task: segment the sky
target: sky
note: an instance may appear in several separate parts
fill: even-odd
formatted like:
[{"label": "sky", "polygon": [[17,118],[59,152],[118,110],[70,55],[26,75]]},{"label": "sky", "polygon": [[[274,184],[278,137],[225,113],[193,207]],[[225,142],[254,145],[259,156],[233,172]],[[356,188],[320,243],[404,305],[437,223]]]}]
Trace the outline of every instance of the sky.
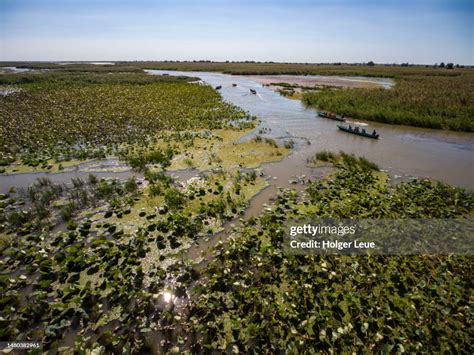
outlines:
[{"label": "sky", "polygon": [[324,1],[316,0],[199,0],[0,0],[0,61],[89,61],[138,60],[189,60],[240,61],[245,60],[291,62],[345,62],[408,63],[429,64],[444,62],[474,65],[474,0],[341,0]]}]

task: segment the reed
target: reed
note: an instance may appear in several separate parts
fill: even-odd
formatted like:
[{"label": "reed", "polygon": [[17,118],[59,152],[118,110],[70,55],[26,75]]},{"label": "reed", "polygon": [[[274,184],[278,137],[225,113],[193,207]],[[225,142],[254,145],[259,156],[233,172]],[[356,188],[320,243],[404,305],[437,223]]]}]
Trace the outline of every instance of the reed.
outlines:
[{"label": "reed", "polygon": [[302,102],[308,106],[336,112],[352,118],[388,123],[430,128],[474,132],[474,75],[463,75],[452,77],[415,77],[398,80],[394,88],[388,89],[353,89],[323,90],[316,92],[307,92],[303,94]]}]

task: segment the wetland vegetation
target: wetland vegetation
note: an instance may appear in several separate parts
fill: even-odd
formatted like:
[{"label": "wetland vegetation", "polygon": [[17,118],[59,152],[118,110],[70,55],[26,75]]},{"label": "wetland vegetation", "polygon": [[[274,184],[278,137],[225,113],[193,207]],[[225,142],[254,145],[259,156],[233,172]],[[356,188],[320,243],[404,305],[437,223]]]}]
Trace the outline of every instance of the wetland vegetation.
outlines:
[{"label": "wetland vegetation", "polygon": [[[460,218],[473,217],[474,196],[462,189],[421,178],[395,184],[387,173],[367,159],[342,152],[320,151],[307,160],[312,167],[331,167],[331,173],[298,189],[283,189],[257,217],[241,218],[251,200],[271,182],[259,167],[264,163],[282,160],[296,145],[292,139],[283,142],[266,136],[267,127],[246,140],[256,127],[256,118],[227,102],[210,86],[197,82],[196,78],[146,75],[141,71],[151,63],[122,63],[100,66],[83,64],[65,65],[34,63],[32,73],[0,74],[0,85],[17,90],[0,97],[2,172],[52,171],[92,159],[118,158],[138,175],[127,180],[101,179],[92,174],[86,179],[75,179],[66,184],[43,178],[27,188],[13,188],[0,196],[0,341],[40,341],[42,352],[79,353],[91,351],[98,353],[260,352],[469,352],[470,296],[472,288],[472,256],[344,256],[286,255],[283,250],[283,229],[292,218]],[[413,75],[440,70],[432,80],[456,79],[458,69],[406,68]],[[207,244],[222,231],[232,232],[232,236],[207,250]],[[353,67],[346,70],[374,70],[374,75],[393,69]],[[190,257],[192,247],[208,252],[206,256]],[[193,171],[192,177],[184,179],[174,176],[181,171]],[[320,70],[334,71],[347,69],[321,66]],[[278,70],[270,65],[257,70]],[[293,70],[309,70],[304,64]]]},{"label": "wetland vegetation", "polygon": [[[167,76],[158,79],[143,75],[143,69],[177,70],[184,71],[216,71],[237,75],[333,75],[379,77],[393,78],[397,81],[395,87],[388,90],[379,88],[335,89],[329,86],[318,92],[295,93],[295,88],[286,85],[280,90],[283,95],[301,99],[305,104],[359,119],[371,120],[391,124],[401,124],[422,127],[472,132],[474,128],[474,74],[472,68],[459,66],[388,65],[310,64],[282,63],[261,63],[249,62],[229,63],[207,62],[118,62],[113,65],[105,65],[77,64],[63,65],[48,63],[24,63],[19,66],[45,71],[56,81],[69,81],[72,77],[76,81],[96,82],[113,81],[132,84],[138,82],[161,81],[176,81],[175,77]],[[45,72],[20,74],[0,76],[0,85],[26,83],[32,81],[41,81]],[[110,72],[117,74],[110,78],[101,74]],[[85,70],[89,72],[86,78],[82,75]],[[3,63],[7,66],[15,63]]]},{"label": "wetland vegetation", "polygon": [[[43,350],[76,350],[101,347],[110,351],[144,351],[150,347],[149,333],[166,335],[170,326],[179,318],[164,300],[167,291],[181,298],[187,296],[186,285],[198,277],[197,271],[181,261],[185,248],[210,236],[218,230],[224,221],[232,219],[241,212],[249,198],[265,185],[264,180],[251,173],[218,171],[205,173],[184,185],[161,173],[147,173],[144,187],[139,189],[134,179],[125,182],[98,180],[92,176],[86,181],[77,180],[67,188],[44,179],[21,194],[2,195],[1,232],[2,259],[0,264],[1,274],[2,339],[31,339],[41,341]],[[66,230],[53,233],[52,228],[57,225],[54,215],[68,221]],[[81,218],[72,219],[74,211],[82,207]],[[157,349],[166,349],[166,342]]]},{"label": "wetland vegetation", "polygon": [[[427,180],[415,180],[395,186],[390,185],[386,174],[367,167],[367,162],[344,154],[332,154],[339,168],[332,176],[312,184],[301,195],[291,190],[282,190],[272,208],[267,210],[259,217],[248,220],[227,243],[219,245],[214,251],[213,260],[201,274],[187,327],[197,334],[193,350],[217,349],[229,352],[277,352],[283,350],[290,353],[307,352],[417,352],[421,351],[464,352],[470,348],[469,319],[469,301],[472,288],[472,256],[425,257],[289,255],[283,252],[284,231],[288,222],[295,217],[368,218],[461,218],[473,213],[474,197],[461,190]],[[328,152],[317,156],[327,161]]]},{"label": "wetland vegetation", "polygon": [[153,76],[142,73],[113,74],[105,73],[47,73],[9,74],[0,75],[0,84],[14,84],[20,91],[0,97],[0,149],[2,165],[8,165],[18,160],[27,165],[48,167],[48,160],[63,161],[74,159],[99,158],[114,153],[120,144],[133,144],[142,142],[151,135],[167,130],[179,129],[220,128],[227,126],[231,120],[246,118],[245,113],[232,105],[223,102],[218,93],[208,86],[188,83],[193,78],[177,78],[169,76]]},{"label": "wetland vegetation", "polygon": [[179,63],[150,63],[149,68],[169,70],[218,71],[231,74],[248,75],[333,75],[395,78],[396,84],[393,89],[367,88],[337,89],[329,87],[317,92],[309,92],[295,95],[295,88],[278,82],[278,86],[284,86],[280,91],[283,95],[301,99],[305,104],[325,110],[333,111],[354,118],[393,124],[400,124],[421,127],[474,132],[474,72],[473,68],[419,65],[350,65],[271,63],[200,63],[183,62]]},{"label": "wetland vegetation", "polygon": [[[469,73],[472,68],[459,66],[451,68],[428,65],[401,65],[381,64],[377,65],[334,63],[293,63],[249,62],[196,62],[138,62],[133,64],[142,68],[151,69],[186,71],[216,71],[236,75],[331,75],[354,76],[381,77],[386,77],[397,78],[405,76],[414,76],[418,75],[425,76],[457,76],[461,73]],[[118,63],[124,65],[127,63]]]},{"label": "wetland vegetation", "polygon": [[473,73],[463,75],[455,76],[422,76],[404,77],[398,80],[395,86],[391,89],[375,88],[365,89],[361,88],[353,89],[326,89],[316,92],[303,92],[302,100],[306,105],[325,109],[353,118],[392,124],[399,124],[430,128],[474,132],[474,77]]},{"label": "wetland vegetation", "polygon": [[[87,179],[74,178],[70,183],[54,183],[46,177],[26,188],[11,188],[9,193],[0,196],[0,246],[2,257],[0,262],[1,306],[1,340],[34,340],[42,342],[42,351],[82,351],[93,348],[128,352],[169,350],[169,326],[180,318],[169,302],[169,294],[186,302],[189,283],[200,275],[185,257],[188,247],[204,242],[222,229],[223,225],[241,214],[251,198],[268,184],[255,170],[242,171],[243,168],[257,168],[262,162],[282,159],[290,150],[268,138],[237,142],[242,137],[255,127],[255,119],[236,107],[222,101],[219,94],[208,86],[197,83],[195,78],[156,76],[133,72],[84,72],[74,70],[59,72],[37,72],[0,75],[2,84],[21,89],[1,97],[2,139],[2,167],[9,173],[46,170],[55,172],[65,166],[87,160],[116,156],[143,176],[126,180],[100,179],[91,174]],[[177,181],[166,169],[196,168],[195,176],[185,181]]]}]

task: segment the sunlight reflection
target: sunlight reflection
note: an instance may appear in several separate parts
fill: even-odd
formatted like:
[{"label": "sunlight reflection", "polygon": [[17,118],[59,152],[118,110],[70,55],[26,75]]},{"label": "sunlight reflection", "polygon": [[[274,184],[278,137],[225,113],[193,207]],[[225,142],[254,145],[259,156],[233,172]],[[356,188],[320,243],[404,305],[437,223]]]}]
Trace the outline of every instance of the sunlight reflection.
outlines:
[{"label": "sunlight reflection", "polygon": [[166,303],[174,303],[174,302],[176,298],[176,296],[169,292],[163,292],[163,298]]}]

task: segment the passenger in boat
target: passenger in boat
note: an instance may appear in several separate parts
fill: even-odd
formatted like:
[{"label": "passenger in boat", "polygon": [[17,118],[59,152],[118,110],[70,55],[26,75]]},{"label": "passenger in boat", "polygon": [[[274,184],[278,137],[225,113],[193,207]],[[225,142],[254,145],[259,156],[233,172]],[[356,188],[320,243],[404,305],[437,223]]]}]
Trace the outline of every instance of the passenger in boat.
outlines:
[{"label": "passenger in boat", "polygon": [[362,133],[364,133],[365,135],[366,131],[365,129],[366,128],[362,129]]},{"label": "passenger in boat", "polygon": [[359,127],[355,127],[354,131],[358,133],[359,131]]},{"label": "passenger in boat", "polygon": [[348,129],[352,131],[352,127],[353,126],[349,125]]},{"label": "passenger in boat", "polygon": [[376,133],[375,128],[372,133],[373,136],[376,136]]}]

